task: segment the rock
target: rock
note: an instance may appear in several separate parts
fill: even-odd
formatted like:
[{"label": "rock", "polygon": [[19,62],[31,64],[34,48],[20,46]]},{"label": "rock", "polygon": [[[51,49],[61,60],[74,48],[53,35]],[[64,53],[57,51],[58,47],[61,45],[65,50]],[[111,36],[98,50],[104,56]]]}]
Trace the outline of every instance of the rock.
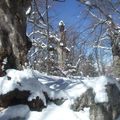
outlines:
[{"label": "rock", "polygon": [[108,102],[98,103],[96,103],[94,97],[95,99],[95,93],[94,93],[92,88],[90,88],[84,93],[73,102],[75,103],[71,105],[71,109],[75,110],[73,111],[78,111],[83,110],[85,107],[89,107],[90,108],[89,113],[90,111],[90,120],[115,120],[119,117],[120,113],[120,92],[117,86],[115,85],[117,84],[109,84],[109,83],[104,87],[106,87],[106,91],[108,96]]},{"label": "rock", "polygon": [[105,104],[93,104],[95,105],[91,105],[90,108],[90,120],[113,120],[111,115],[110,113],[109,115],[110,111],[108,113],[106,106],[103,105]]},{"label": "rock", "polygon": [[88,107],[92,105],[93,103],[94,105],[94,96],[95,96],[93,92],[93,89],[91,88],[89,88],[86,92],[79,97],[73,102],[75,103],[71,105],[71,109],[75,110],[73,111],[78,111],[83,110],[84,107]]},{"label": "rock", "polygon": [[45,107],[43,102],[37,95],[36,99],[31,100],[33,101],[28,102],[28,104],[31,110],[38,111],[40,111]]},{"label": "rock", "polygon": [[5,107],[5,108],[9,106],[20,104],[27,104],[28,101],[27,100],[30,94],[30,92],[28,91],[20,91],[17,89],[16,89],[12,91],[7,93],[8,94],[0,95],[0,107]]},{"label": "rock", "polygon": [[107,86],[106,84],[106,89],[108,96],[109,101],[108,104],[110,107],[109,108],[111,109],[108,109],[108,112],[111,111],[113,120],[115,120],[117,117],[118,119],[118,117],[120,114],[120,92],[118,88],[115,84],[108,84]]},{"label": "rock", "polygon": [[4,108],[8,108],[6,107],[16,105],[23,104],[28,105],[31,110],[41,111],[45,106],[42,100],[37,96],[36,99],[31,100],[33,101],[28,101],[28,97],[30,96],[30,92],[28,91],[20,91],[17,89],[16,89],[12,91],[7,93],[8,94],[0,95],[0,107]]}]

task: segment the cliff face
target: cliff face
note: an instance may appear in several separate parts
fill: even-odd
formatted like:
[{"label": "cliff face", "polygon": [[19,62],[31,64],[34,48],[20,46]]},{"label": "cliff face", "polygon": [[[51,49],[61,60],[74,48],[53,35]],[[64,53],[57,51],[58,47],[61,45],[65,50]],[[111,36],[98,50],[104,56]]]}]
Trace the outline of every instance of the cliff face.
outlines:
[{"label": "cliff face", "polygon": [[31,2],[31,0],[16,0],[18,1],[10,0],[1,0],[0,3],[0,62],[3,62],[3,59],[6,58],[7,58],[7,63],[6,67],[9,68],[16,68],[20,69],[22,64],[23,66],[26,61],[27,61],[26,56],[27,52],[30,48],[31,47],[31,43],[26,35],[26,9],[30,6]]}]

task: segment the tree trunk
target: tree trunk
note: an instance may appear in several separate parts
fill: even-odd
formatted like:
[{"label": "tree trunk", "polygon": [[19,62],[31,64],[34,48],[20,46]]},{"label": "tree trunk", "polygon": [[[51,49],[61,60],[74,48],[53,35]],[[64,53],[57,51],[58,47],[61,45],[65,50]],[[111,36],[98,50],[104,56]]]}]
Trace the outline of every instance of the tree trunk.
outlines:
[{"label": "tree trunk", "polygon": [[26,61],[27,63],[27,53],[31,46],[31,43],[26,35],[26,12],[27,8],[31,5],[31,0],[0,0],[0,63],[2,63],[5,58],[7,58],[6,69],[11,68],[21,69],[21,66],[25,64]]},{"label": "tree trunk", "polygon": [[113,68],[114,74],[118,77],[120,77],[120,31],[119,33],[120,29],[119,26],[114,23],[112,19],[111,22],[111,27],[110,25],[111,28],[109,30],[109,36],[111,40],[111,44],[113,57],[113,64],[114,70]]}]

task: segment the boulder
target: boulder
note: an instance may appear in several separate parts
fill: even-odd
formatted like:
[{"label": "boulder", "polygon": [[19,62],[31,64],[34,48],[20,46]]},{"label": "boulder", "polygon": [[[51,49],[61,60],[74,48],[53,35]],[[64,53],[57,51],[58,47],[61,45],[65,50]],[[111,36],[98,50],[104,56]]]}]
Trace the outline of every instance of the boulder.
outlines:
[{"label": "boulder", "polygon": [[84,107],[90,107],[93,103],[94,105],[94,96],[95,96],[93,92],[93,89],[91,88],[89,88],[85,93],[80,96],[82,97],[78,97],[74,102],[75,103],[71,105],[71,107],[74,111],[78,111],[83,110]]},{"label": "boulder", "polygon": [[89,110],[90,116],[89,115],[90,119],[91,120],[115,120],[119,117],[120,113],[120,93],[119,88],[115,85],[117,84],[113,84],[109,83],[105,86],[106,88],[106,90],[108,98],[108,102],[103,102],[99,103],[95,102],[95,94],[92,88],[88,88],[86,92],[84,93],[79,97],[75,99],[73,104],[71,105],[71,109],[74,109],[72,110],[77,111],[84,110],[85,107],[89,107],[91,109]]}]

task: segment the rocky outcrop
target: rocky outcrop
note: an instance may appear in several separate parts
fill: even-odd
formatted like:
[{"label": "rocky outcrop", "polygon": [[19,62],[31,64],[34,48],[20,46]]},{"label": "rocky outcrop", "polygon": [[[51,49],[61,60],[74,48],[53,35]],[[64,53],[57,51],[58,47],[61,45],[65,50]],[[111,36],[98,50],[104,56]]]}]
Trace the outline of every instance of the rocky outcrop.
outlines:
[{"label": "rocky outcrop", "polygon": [[108,98],[108,102],[98,103],[95,102],[95,93],[94,93],[92,88],[90,88],[81,96],[77,98],[74,102],[75,103],[71,105],[71,109],[74,109],[72,110],[77,111],[84,110],[85,107],[89,107],[90,109],[89,114],[90,112],[90,120],[115,120],[119,117],[120,113],[120,92],[117,86],[115,85],[117,84],[108,84],[104,87],[106,87],[106,90]]}]

